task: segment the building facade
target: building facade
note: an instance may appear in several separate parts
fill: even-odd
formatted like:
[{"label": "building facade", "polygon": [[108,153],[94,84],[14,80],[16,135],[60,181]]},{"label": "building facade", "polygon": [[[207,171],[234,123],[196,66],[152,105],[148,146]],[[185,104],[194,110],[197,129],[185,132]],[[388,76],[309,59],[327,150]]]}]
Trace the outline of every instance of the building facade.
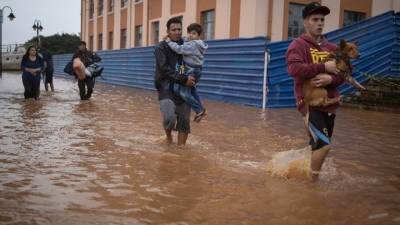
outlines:
[{"label": "building facade", "polygon": [[[207,40],[212,39],[226,39],[244,37],[266,36],[272,41],[279,41],[298,36],[304,31],[301,14],[302,8],[312,0],[81,0],[81,38],[87,42],[90,49],[95,50],[108,50],[155,45],[166,33],[166,21],[172,17],[181,17],[183,24],[183,31],[186,35],[186,27],[190,24],[196,22],[202,24],[204,31],[203,38]],[[315,0],[331,8],[331,13],[326,17],[325,28],[326,32],[337,29],[390,10],[400,11],[400,0]]]}]

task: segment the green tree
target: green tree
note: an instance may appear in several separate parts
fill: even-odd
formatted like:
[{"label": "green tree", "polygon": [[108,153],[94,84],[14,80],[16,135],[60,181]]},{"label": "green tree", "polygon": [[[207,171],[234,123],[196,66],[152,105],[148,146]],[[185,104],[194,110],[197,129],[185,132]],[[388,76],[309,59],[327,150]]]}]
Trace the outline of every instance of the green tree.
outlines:
[{"label": "green tree", "polygon": [[[48,50],[53,54],[57,54],[72,53],[76,51],[79,45],[80,39],[79,35],[73,34],[69,34],[65,33],[59,34],[58,33],[50,36],[40,36],[40,41],[41,43],[46,42],[49,46]],[[26,48],[31,45],[36,46],[37,44],[37,38],[35,37],[26,42],[24,45]]]}]

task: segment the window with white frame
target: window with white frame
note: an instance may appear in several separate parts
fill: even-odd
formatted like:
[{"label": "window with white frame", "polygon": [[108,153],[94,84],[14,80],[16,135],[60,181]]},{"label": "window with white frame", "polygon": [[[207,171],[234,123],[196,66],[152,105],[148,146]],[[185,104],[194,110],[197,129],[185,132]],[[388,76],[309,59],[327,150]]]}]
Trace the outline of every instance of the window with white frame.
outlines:
[{"label": "window with white frame", "polygon": [[98,50],[102,50],[103,48],[103,35],[104,34],[100,33],[98,35]]},{"label": "window with white frame", "polygon": [[126,46],[127,42],[127,30],[125,29],[121,29],[120,40],[120,48],[122,49],[128,47]]},{"label": "window with white frame", "polygon": [[111,49],[109,50],[113,49],[113,32],[112,31],[108,33],[108,49]]},{"label": "window with white frame", "polygon": [[114,4],[114,0],[109,0],[108,3],[108,12],[112,12],[113,10]]},{"label": "window with white frame", "polygon": [[103,0],[98,0],[98,16],[104,15],[103,14]]},{"label": "window with white frame", "polygon": [[363,20],[366,18],[366,13],[353,11],[349,11],[345,10],[344,12],[343,27],[348,26]]},{"label": "window with white frame", "polygon": [[139,26],[135,26],[135,47],[143,46],[142,45],[142,38],[143,26],[141,25],[137,25]]},{"label": "window with white frame", "polygon": [[93,41],[93,36],[92,34],[89,38],[89,49],[92,50],[93,50],[93,46],[94,40]]},{"label": "window with white frame", "polygon": [[214,38],[215,26],[215,10],[209,10],[207,11],[203,11],[201,14],[201,24],[203,28],[203,36],[205,40],[215,39]]},{"label": "window with white frame", "polygon": [[92,19],[94,14],[94,4],[93,0],[90,0],[89,3],[89,18]]},{"label": "window with white frame", "polygon": [[121,8],[123,8],[127,6],[128,4],[128,0],[121,0]]},{"label": "window with white frame", "polygon": [[152,36],[152,44],[155,45],[159,42],[159,21],[154,21],[156,22],[152,22],[151,26],[152,32],[151,30]]}]

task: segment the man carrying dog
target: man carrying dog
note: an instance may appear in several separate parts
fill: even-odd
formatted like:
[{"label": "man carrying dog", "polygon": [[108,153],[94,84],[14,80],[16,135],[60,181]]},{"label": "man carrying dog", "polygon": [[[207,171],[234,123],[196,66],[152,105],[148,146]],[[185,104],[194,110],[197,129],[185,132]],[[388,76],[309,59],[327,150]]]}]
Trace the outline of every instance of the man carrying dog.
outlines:
[{"label": "man carrying dog", "polygon": [[[172,143],[172,130],[178,130],[178,146],[182,146],[186,144],[186,141],[190,132],[190,113],[191,107],[178,95],[180,94],[173,91],[173,84],[175,83],[191,87],[195,85],[195,79],[193,75],[186,76],[177,72],[176,68],[183,64],[183,60],[182,55],[177,54],[171,49],[166,41],[162,41],[157,45],[155,47],[155,59],[156,63],[155,78],[155,85],[159,95],[160,109],[163,119],[163,125],[166,135],[167,143]],[[176,17],[167,20],[167,34],[170,40],[180,45],[183,44],[182,35],[182,23],[180,19]]]},{"label": "man carrying dog", "polygon": [[329,7],[323,6],[316,2],[312,2],[305,6],[302,12],[303,20],[303,24],[305,28],[305,33],[298,38],[293,40],[288,49],[286,55],[286,60],[288,67],[288,73],[294,78],[295,92],[298,110],[302,113],[303,117],[308,115],[308,126],[310,137],[310,144],[312,149],[311,162],[311,176],[314,181],[318,180],[319,173],[326,157],[330,149],[330,139],[332,136],[336,110],[339,106],[339,102],[325,107],[314,107],[306,108],[303,101],[303,82],[308,79],[311,79],[313,86],[326,88],[329,98],[339,98],[339,93],[337,89],[344,81],[338,74],[339,71],[334,60],[323,62],[326,57],[338,47],[335,44],[328,42],[322,34],[324,26],[325,16],[330,13]]},{"label": "man carrying dog", "polygon": [[[91,71],[88,70],[88,67],[94,63],[101,61],[101,58],[96,54],[86,48],[86,42],[80,40],[80,44],[78,50],[72,57],[73,65],[73,69],[78,79],[78,84],[80,96],[81,100],[87,100],[91,97],[95,83],[95,79]],[[87,91],[85,90],[87,85]]]}]

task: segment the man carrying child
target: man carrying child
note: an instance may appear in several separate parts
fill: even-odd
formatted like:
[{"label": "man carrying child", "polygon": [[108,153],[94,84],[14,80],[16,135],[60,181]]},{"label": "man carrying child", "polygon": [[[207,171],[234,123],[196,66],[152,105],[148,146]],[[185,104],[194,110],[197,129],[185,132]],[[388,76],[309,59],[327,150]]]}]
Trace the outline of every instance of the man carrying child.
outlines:
[{"label": "man carrying child", "polygon": [[[177,64],[179,66],[183,64],[183,60],[182,56],[173,51],[169,46],[166,41],[162,41],[157,45],[155,47],[155,59],[156,63],[155,74],[155,86],[158,92],[158,96],[163,123],[163,127],[165,131],[167,143],[172,143],[173,139],[172,135],[172,131],[175,130],[178,132],[177,145],[181,146],[185,145],[190,131],[190,111],[191,113],[190,105],[183,100],[179,95],[173,91],[173,86],[176,84],[184,85],[191,87],[195,85],[195,78],[191,75],[187,76],[181,73],[177,73],[176,68]],[[167,34],[171,41],[173,41],[179,44],[183,44],[182,37],[182,23],[180,19],[175,17],[168,20],[167,25]]]}]

